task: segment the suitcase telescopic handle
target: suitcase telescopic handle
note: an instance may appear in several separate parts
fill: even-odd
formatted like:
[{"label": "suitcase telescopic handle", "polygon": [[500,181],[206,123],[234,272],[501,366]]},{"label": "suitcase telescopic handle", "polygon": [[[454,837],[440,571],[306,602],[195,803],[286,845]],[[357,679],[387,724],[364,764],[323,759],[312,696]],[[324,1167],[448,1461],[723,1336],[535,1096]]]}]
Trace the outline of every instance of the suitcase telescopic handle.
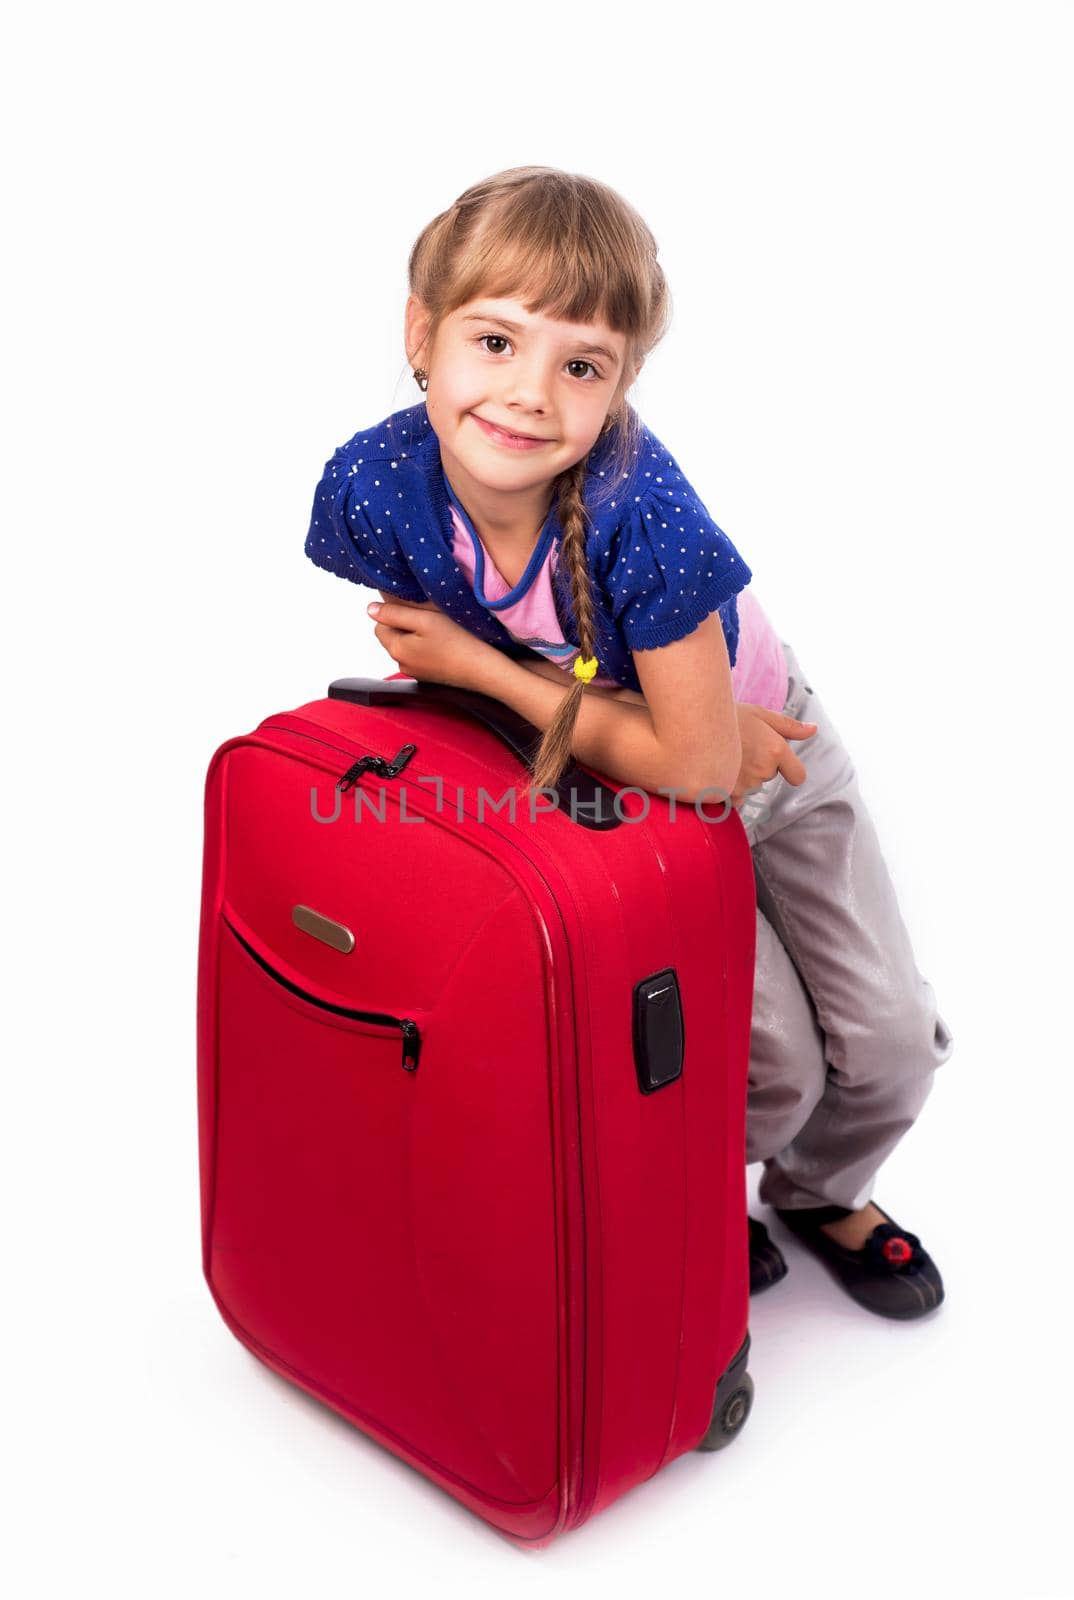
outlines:
[{"label": "suitcase telescopic handle", "polygon": [[[404,706],[409,702],[440,704],[480,721],[529,769],[541,737],[540,731],[513,709],[480,692],[438,682],[413,679],[343,678],[330,682],[327,696],[363,705]],[[555,788],[561,807],[571,820],[586,828],[604,832],[622,824],[614,805],[615,791],[572,761],[562,774]]]}]

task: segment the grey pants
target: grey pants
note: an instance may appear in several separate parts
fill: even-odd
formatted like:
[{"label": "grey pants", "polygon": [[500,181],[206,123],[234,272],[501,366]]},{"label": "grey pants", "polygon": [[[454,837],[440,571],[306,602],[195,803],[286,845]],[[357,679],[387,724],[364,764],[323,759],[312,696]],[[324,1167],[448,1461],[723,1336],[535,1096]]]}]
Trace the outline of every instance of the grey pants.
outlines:
[{"label": "grey pants", "polygon": [[765,1163],[758,1196],[764,1204],[787,1208],[839,1205],[858,1210],[871,1198],[877,1170],[916,1118],[932,1087],[934,1070],[952,1054],[953,1038],[938,1012],[932,987],[919,973],[873,823],[862,799],[851,760],[789,645],[782,643],[791,677],[784,712],[819,725],[815,736],[791,745],[806,767],[806,781],[795,787],[778,774],[747,799],[740,813],[753,851],[757,896],[757,950],[749,1073],[746,1161]]}]

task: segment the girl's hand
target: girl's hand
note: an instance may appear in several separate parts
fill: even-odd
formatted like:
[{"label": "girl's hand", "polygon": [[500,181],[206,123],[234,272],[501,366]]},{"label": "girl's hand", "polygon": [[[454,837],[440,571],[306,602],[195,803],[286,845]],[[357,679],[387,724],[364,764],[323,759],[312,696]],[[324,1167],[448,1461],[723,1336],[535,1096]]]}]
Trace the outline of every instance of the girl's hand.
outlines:
[{"label": "girl's hand", "polygon": [[791,739],[800,740],[809,739],[817,730],[817,724],[805,722],[751,703],[736,702],[742,752],[740,770],[731,799],[733,806],[739,810],[751,791],[780,772],[791,785],[799,786],[806,779],[806,769],[787,741]]},{"label": "girl's hand", "polygon": [[433,601],[411,602],[393,597],[386,601],[370,603],[366,610],[378,621],[373,633],[396,662],[400,671],[411,677],[468,688],[477,687],[478,666],[494,648],[452,620]]}]

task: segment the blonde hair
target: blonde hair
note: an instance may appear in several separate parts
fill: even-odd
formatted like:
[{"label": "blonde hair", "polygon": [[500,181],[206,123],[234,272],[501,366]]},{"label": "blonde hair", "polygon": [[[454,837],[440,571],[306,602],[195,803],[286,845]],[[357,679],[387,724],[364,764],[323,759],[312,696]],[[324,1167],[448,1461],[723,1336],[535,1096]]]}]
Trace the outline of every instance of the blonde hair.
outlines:
[{"label": "blonde hair", "polygon": [[[408,262],[409,288],[431,315],[425,343],[431,348],[439,325],[454,310],[480,296],[520,298],[528,311],[574,322],[600,321],[625,337],[624,365],[602,434],[590,452],[556,478],[554,492],[561,535],[560,561],[565,570],[583,660],[596,657],[596,610],[586,553],[586,536],[591,524],[585,500],[588,463],[598,447],[609,452],[603,480],[593,491],[594,504],[612,495],[637,454],[642,430],[639,415],[624,399],[633,373],[665,333],[670,319],[670,298],[653,235],[639,214],[615,191],[596,180],[545,166],[525,166],[504,170],[471,186],[424,228],[413,245]],[[570,759],[573,734],[586,682],[576,676],[537,748],[531,774],[533,788],[554,787]]]}]

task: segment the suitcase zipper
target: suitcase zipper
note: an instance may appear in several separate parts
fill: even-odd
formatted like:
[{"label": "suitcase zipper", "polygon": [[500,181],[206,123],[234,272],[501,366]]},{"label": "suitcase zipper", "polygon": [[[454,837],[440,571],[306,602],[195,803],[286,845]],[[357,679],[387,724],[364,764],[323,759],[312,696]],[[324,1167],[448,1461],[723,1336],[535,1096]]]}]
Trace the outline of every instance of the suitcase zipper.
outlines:
[{"label": "suitcase zipper", "polygon": [[[351,763],[337,783],[337,788],[344,791],[350,788],[358,777],[368,770],[381,777],[394,778],[400,774],[417,751],[417,745],[409,743],[400,748],[392,760],[369,752]],[[267,721],[257,731],[279,731],[321,744],[327,749],[349,758],[350,753],[328,739],[323,738],[306,730],[293,727],[288,723]]]},{"label": "suitcase zipper", "polygon": [[250,944],[234,926],[222,911],[222,919],[244,948],[273,980],[308,1003],[333,1013],[357,1020],[398,1027],[402,1033],[402,1065],[405,1071],[417,1071],[421,1042],[420,1029],[415,1021],[409,1018],[400,1018],[393,1015],[350,1008],[327,1002],[311,994],[278,973]]},{"label": "suitcase zipper", "polygon": [[360,775],[367,771],[371,771],[381,777],[394,778],[403,770],[417,749],[416,745],[411,743],[403,746],[391,762],[374,754],[365,755],[351,765],[337,783],[337,788],[344,792],[349,789]]}]

